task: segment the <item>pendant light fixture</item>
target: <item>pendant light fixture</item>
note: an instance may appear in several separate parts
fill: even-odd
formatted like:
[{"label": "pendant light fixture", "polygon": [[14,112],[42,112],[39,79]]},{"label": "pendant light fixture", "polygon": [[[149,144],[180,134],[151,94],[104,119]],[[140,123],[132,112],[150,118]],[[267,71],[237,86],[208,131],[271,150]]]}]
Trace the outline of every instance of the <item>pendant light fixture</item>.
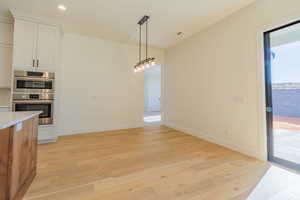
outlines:
[{"label": "pendant light fixture", "polygon": [[[138,23],[139,27],[139,61],[134,67],[134,72],[144,71],[146,69],[150,67],[155,65],[156,64],[154,60],[156,59],[152,57],[150,58],[148,58],[148,22],[150,18],[150,17],[145,15]],[[141,59],[142,45],[142,27],[145,23],[146,27],[146,41],[145,54],[146,58],[143,60]]]}]

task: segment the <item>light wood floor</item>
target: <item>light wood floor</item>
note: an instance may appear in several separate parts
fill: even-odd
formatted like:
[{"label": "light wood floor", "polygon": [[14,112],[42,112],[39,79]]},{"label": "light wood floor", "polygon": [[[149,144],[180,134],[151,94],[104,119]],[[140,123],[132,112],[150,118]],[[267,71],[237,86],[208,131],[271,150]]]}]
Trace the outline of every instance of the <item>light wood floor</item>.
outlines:
[{"label": "light wood floor", "polygon": [[192,200],[221,200],[226,199],[235,200],[246,199],[270,167],[267,163],[249,157],[169,128],[161,126],[115,131],[61,137],[57,143],[40,145],[38,155],[38,175],[24,199],[47,200],[183,200],[187,199]]}]

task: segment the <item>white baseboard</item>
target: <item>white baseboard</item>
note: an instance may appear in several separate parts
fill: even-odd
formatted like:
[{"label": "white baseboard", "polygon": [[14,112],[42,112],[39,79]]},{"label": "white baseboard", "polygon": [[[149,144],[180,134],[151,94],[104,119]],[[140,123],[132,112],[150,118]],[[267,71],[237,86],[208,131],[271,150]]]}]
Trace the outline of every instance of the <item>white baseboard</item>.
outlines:
[{"label": "white baseboard", "polygon": [[75,134],[86,134],[98,132],[112,131],[119,130],[135,128],[140,128],[144,126],[144,124],[138,125],[127,125],[129,124],[125,125],[116,126],[113,128],[104,128],[88,129],[90,128],[77,130],[60,131],[59,132],[58,136],[77,135]]},{"label": "white baseboard", "polygon": [[223,139],[218,137],[218,138],[194,129],[182,127],[174,124],[175,123],[171,123],[167,122],[169,123],[163,123],[167,126],[174,129],[199,138],[216,144],[223,146],[230,149],[255,158],[260,159],[258,149],[256,150],[252,148],[242,145],[244,146],[242,146],[235,144],[234,145],[231,141]]}]

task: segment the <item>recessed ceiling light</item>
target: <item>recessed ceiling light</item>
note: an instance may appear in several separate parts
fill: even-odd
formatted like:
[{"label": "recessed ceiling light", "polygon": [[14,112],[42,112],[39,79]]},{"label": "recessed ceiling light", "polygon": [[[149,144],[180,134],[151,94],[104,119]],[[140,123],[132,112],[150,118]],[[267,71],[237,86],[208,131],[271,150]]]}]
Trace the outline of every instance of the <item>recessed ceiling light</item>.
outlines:
[{"label": "recessed ceiling light", "polygon": [[60,4],[59,6],[58,4],[58,9],[64,11],[68,8],[64,5],[62,4]]}]

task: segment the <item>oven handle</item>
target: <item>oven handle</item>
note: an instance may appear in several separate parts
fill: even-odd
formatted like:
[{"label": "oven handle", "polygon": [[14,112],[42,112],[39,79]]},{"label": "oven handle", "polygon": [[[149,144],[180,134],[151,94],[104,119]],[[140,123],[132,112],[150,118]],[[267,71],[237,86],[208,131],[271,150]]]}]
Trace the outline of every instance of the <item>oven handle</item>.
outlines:
[{"label": "oven handle", "polygon": [[53,103],[53,100],[37,100],[27,101],[29,100],[23,101],[24,100],[18,101],[14,100],[13,103],[16,104],[29,104],[27,103],[32,104],[48,104]]},{"label": "oven handle", "polygon": [[15,77],[15,80],[26,80],[41,81],[53,81],[55,80],[50,78],[44,77],[39,77],[41,78],[33,77]]}]

